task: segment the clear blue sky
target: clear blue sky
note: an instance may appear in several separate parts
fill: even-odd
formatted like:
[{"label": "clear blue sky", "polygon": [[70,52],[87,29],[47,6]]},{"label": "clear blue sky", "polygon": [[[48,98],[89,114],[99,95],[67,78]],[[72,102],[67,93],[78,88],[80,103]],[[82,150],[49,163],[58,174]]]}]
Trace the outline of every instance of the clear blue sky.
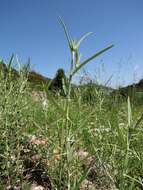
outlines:
[{"label": "clear blue sky", "polygon": [[107,45],[114,44],[115,46],[112,50],[86,66],[86,70],[94,77],[95,73],[101,82],[105,83],[113,73],[112,81],[110,83],[112,86],[125,85],[143,78],[143,0],[0,0],[0,57],[8,61],[9,56],[13,53],[18,55],[23,63],[25,63],[28,57],[31,57],[33,68],[44,75],[49,77],[53,77],[57,69],[63,67],[67,73],[68,69],[70,55],[61,26],[59,25],[57,17],[61,15],[68,26],[73,37],[78,38],[86,32],[93,32],[94,34],[87,39],[83,44],[80,49],[84,59]]}]

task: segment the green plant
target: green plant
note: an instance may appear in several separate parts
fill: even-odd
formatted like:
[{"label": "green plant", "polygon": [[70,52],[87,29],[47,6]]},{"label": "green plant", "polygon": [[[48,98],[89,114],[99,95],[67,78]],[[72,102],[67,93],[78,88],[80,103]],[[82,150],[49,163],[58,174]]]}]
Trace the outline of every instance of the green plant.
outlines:
[{"label": "green plant", "polygon": [[[81,57],[78,51],[81,44],[84,39],[92,33],[89,33],[86,34],[78,41],[73,40],[69,34],[66,26],[62,18],[60,16],[59,18],[60,24],[61,24],[64,30],[65,35],[67,39],[69,48],[71,53],[71,63],[68,77],[67,81],[67,85],[65,85],[65,81],[63,81],[64,90],[67,97],[64,104],[63,112],[65,113],[63,119],[63,124],[62,126],[60,138],[61,138],[60,142],[61,154],[60,173],[60,181],[62,181],[62,176],[65,175],[63,168],[65,167],[65,162],[66,164],[66,170],[67,174],[66,176],[67,182],[66,182],[68,190],[72,190],[71,189],[75,190],[79,188],[79,184],[83,181],[87,174],[84,174],[80,179],[73,182],[72,179],[72,162],[73,164],[72,156],[74,149],[74,148],[71,144],[73,138],[74,138],[72,134],[72,121],[70,117],[70,105],[71,89],[71,85],[73,76],[84,66],[91,61],[113,47],[113,45],[111,45],[104,49],[94,54],[94,55],[83,61],[81,61]],[[63,188],[60,185],[59,189]],[[67,155],[65,156],[62,155]]]},{"label": "green plant", "polygon": [[64,96],[65,95],[63,87],[63,81],[66,86],[66,78],[65,73],[63,69],[58,69],[56,75],[49,85],[49,88],[47,89],[51,90],[56,93],[58,92],[59,94]]},{"label": "green plant", "polygon": [[[72,83],[73,76],[88,62],[109,48],[106,48],[85,61],[81,62],[79,58],[78,48],[83,39],[90,34],[87,34],[77,42],[70,38],[66,28],[62,19],[59,19],[66,35],[71,52],[71,65],[67,79],[61,74],[57,77],[64,92],[64,96],[60,96],[59,93],[54,93],[47,89],[47,79],[36,73],[31,73],[31,84],[29,78],[30,72],[26,69],[13,70],[12,65],[14,57],[12,56],[7,66],[2,61],[0,67],[0,149],[0,189],[6,189],[9,185],[21,187],[23,190],[27,190],[31,188],[31,183],[37,179],[40,184],[45,185],[45,180],[42,184],[42,176],[50,181],[46,185],[50,186],[49,190],[71,190],[104,189],[109,190],[113,189],[126,190],[139,190],[143,188],[143,151],[142,144],[143,136],[142,129],[143,123],[142,104],[136,102],[142,99],[142,93],[139,100],[135,95],[135,101],[131,98],[127,99],[115,94],[107,94],[93,83],[87,83],[81,86],[74,86]],[[47,100],[47,106],[43,108],[43,101]],[[40,88],[35,88],[36,84],[40,85]],[[37,99],[33,96],[39,95]],[[44,85],[44,91],[42,91]]]}]

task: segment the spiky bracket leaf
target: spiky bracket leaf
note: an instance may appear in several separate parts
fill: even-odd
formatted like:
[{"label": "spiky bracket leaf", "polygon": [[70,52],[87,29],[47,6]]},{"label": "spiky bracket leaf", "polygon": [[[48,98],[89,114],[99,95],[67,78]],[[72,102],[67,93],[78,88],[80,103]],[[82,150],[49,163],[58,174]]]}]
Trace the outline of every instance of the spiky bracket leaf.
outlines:
[{"label": "spiky bracket leaf", "polygon": [[[80,45],[85,38],[92,34],[91,32],[87,33],[78,41],[77,42],[73,41],[69,34],[65,23],[64,24],[64,19],[63,21],[62,17],[59,16],[59,19],[60,23],[62,26],[64,30],[66,38],[67,38],[68,44],[71,51],[71,52],[75,51],[78,54],[77,52]],[[72,70],[71,72],[71,76],[72,76],[85,65],[89,62],[91,61],[103,53],[107,51],[113,47],[115,45],[112,45],[98,52],[92,56],[81,63],[78,63],[77,67]]]},{"label": "spiky bracket leaf", "polygon": [[63,18],[59,16],[59,21],[64,30],[65,35],[68,42],[69,47],[71,50],[71,41],[72,41],[70,36],[68,32],[66,24],[65,24],[63,19],[61,19]]}]

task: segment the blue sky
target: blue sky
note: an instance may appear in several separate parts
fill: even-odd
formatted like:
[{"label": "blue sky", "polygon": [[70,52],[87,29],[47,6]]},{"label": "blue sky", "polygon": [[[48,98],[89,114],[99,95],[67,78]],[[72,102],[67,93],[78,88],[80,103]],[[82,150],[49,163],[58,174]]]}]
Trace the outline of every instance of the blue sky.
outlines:
[{"label": "blue sky", "polygon": [[97,78],[99,82],[106,83],[112,74],[113,76],[109,84],[112,86],[126,85],[137,81],[143,77],[143,0],[0,0],[0,57],[7,61],[11,54],[13,53],[19,56],[20,60],[25,63],[28,57],[31,57],[33,69],[48,77],[53,77],[57,69],[63,67],[67,73],[69,67],[70,57],[70,53],[61,27],[58,22],[58,15],[61,15],[64,19],[69,29],[71,34],[74,38],[78,38],[86,32],[93,32],[94,34],[82,44],[80,50],[83,55],[83,59],[88,57],[97,51],[111,44],[116,46],[111,50],[90,63],[85,69],[93,78]]}]

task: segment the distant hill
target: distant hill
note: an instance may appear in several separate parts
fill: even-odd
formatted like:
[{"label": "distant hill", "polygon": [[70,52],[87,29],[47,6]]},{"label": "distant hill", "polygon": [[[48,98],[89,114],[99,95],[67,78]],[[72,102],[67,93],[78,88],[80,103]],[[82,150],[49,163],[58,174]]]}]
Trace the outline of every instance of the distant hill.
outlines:
[{"label": "distant hill", "polygon": [[[40,74],[35,71],[28,71],[27,74],[28,82],[30,83],[31,87],[35,89],[40,90],[40,89],[44,83],[44,85],[50,84],[49,89],[54,91],[62,89],[62,78],[64,78],[66,82],[66,80],[67,80],[63,69],[58,69],[58,70],[54,78],[52,79],[51,79]],[[95,88],[102,90],[104,93],[109,94],[114,90],[112,88],[101,85],[95,84],[93,81],[91,84],[87,84],[77,85],[73,84],[72,86],[75,88],[77,87],[83,89],[88,87]],[[8,74],[9,71],[11,74],[12,78],[15,79],[19,77],[19,73],[15,68],[11,67],[10,70],[10,72],[8,66],[8,65],[1,61],[0,64],[0,71],[3,71],[4,75]]]},{"label": "distant hill", "polygon": [[[32,88],[40,90],[43,84],[45,85],[50,84],[49,90],[54,90],[54,91],[58,90],[62,88],[62,82],[61,77],[65,78],[66,80],[66,77],[63,69],[59,69],[56,74],[53,80],[40,74],[34,71],[28,71],[27,77],[30,84]],[[126,86],[127,87],[122,87],[116,90],[112,88],[104,86],[105,85],[99,85],[93,82],[90,84],[74,85],[73,83],[73,87],[75,88],[79,87],[77,88],[83,89],[88,87],[93,88],[91,87],[96,88],[101,90],[107,95],[113,94],[111,95],[119,94],[125,97],[133,95],[137,92],[143,92],[143,79],[137,83]],[[8,65],[7,65],[2,61],[0,61],[0,71],[4,71],[3,72],[5,76],[9,71]],[[18,76],[19,78],[19,72],[14,68],[10,68],[10,72],[13,79],[16,79]]]},{"label": "distant hill", "polygon": [[42,75],[34,71],[30,71],[28,74],[28,83],[29,81],[32,85],[33,83],[33,87],[36,86],[38,87],[39,85],[39,87],[43,84],[47,84],[51,82],[52,79],[45,77]]},{"label": "distant hill", "polygon": [[82,89],[90,87],[91,88],[93,88],[101,91],[105,94],[108,95],[114,91],[114,89],[110,87],[99,84],[97,84],[94,82],[90,82],[90,83],[79,85],[78,87]]},{"label": "distant hill", "polygon": [[119,94],[123,96],[124,97],[132,96],[130,97],[135,96],[135,94],[143,93],[143,79],[141,80],[137,83],[134,83],[125,87],[122,87],[116,90],[114,90],[112,94]]},{"label": "distant hill", "polygon": [[133,84],[127,87],[134,88],[135,88],[137,92],[143,92],[143,79],[142,79],[138,82],[139,83]]},{"label": "distant hill", "polygon": [[[52,80],[49,78],[45,77],[42,75],[34,71],[29,71],[25,74],[27,74],[28,82],[30,82],[30,83],[34,88],[40,86],[40,85],[49,83]],[[15,79],[19,77],[20,76],[18,71],[15,68],[11,67],[9,68],[8,64],[7,66],[2,60],[0,63],[0,71],[2,71],[3,72],[5,76],[9,73],[10,73],[12,78]]]},{"label": "distant hill", "polygon": [[[63,89],[63,84],[62,86],[63,78],[66,82],[66,78],[65,73],[63,69],[58,69],[58,70],[54,78],[52,79],[51,79],[40,74],[27,68],[27,66],[25,66],[21,71],[25,74],[30,85],[32,89],[37,90],[43,90],[43,85],[47,85],[51,91],[58,91],[62,95],[64,94]],[[2,71],[5,77],[10,73],[12,79],[15,80],[19,77],[20,77],[20,73],[15,68],[11,67],[3,62],[4,61],[0,61],[0,71]]]}]

